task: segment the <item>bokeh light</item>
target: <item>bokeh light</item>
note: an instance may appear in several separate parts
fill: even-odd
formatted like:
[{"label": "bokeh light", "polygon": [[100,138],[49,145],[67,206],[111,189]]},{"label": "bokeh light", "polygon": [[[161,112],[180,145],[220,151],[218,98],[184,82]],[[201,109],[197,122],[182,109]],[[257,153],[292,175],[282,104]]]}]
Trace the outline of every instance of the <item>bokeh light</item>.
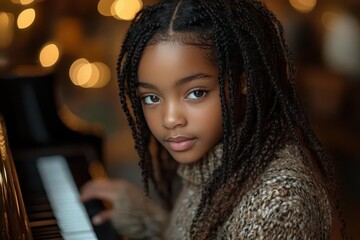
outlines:
[{"label": "bokeh light", "polygon": [[110,81],[111,75],[109,67],[105,64],[100,62],[95,62],[94,65],[98,70],[99,72],[99,78],[97,82],[91,87],[96,88],[100,88],[106,86],[109,81]]},{"label": "bokeh light", "polygon": [[27,5],[33,2],[35,0],[20,0],[20,3],[23,5]]},{"label": "bokeh light", "polygon": [[50,67],[54,65],[58,60],[60,55],[58,47],[53,43],[48,43],[41,49],[39,57],[40,62],[43,67]]},{"label": "bokeh light", "polygon": [[80,85],[78,81],[78,73],[80,68],[85,64],[89,63],[87,59],[83,58],[81,58],[73,62],[70,68],[69,72],[69,76],[73,84],[78,86],[79,85]]},{"label": "bokeh light", "polygon": [[348,14],[339,14],[336,18],[332,20],[330,27],[324,36],[323,53],[325,62],[333,69],[339,72],[348,76],[352,76],[356,78],[360,77],[360,24],[356,18]]},{"label": "bokeh light", "polygon": [[21,4],[21,1],[19,0],[11,0],[12,3],[17,4]]},{"label": "bokeh light", "polygon": [[316,0],[289,0],[290,3],[292,7],[293,7],[298,11],[302,13],[308,13],[312,11],[315,7],[317,2]]},{"label": "bokeh light", "polygon": [[10,14],[9,14],[5,12],[0,12],[0,27],[1,27],[0,29],[7,28],[9,27],[10,21]]},{"label": "bokeh light", "polygon": [[321,21],[324,26],[329,30],[331,29],[334,23],[339,16],[340,15],[334,12],[328,11],[326,12],[324,12],[321,16]]},{"label": "bokeh light", "polygon": [[0,12],[0,48],[5,48],[9,46],[13,40],[14,31],[13,27],[14,23],[14,17],[12,13]]},{"label": "bokeh light", "polygon": [[21,12],[18,17],[17,21],[17,25],[19,29],[23,29],[28,27],[34,22],[36,13],[35,12],[35,11],[32,7]]},{"label": "bokeh light", "polygon": [[112,3],[113,5],[114,0],[100,0],[97,7],[100,14],[104,16],[112,16],[111,9]]},{"label": "bokeh light", "polygon": [[84,63],[79,66],[78,70],[75,74],[75,76],[77,80],[78,85],[82,87],[85,87],[88,82],[91,81],[91,78],[93,74],[93,68],[91,63]]},{"label": "bokeh light", "polygon": [[110,78],[110,71],[108,66],[103,63],[99,62],[90,63],[86,58],[82,58],[75,61],[71,66],[69,71],[69,75],[71,80],[73,84],[85,88],[100,88],[105,86],[109,82]]},{"label": "bokeh light", "polygon": [[135,17],[136,13],[142,9],[143,5],[142,1],[140,0],[117,0],[115,1],[114,1],[111,7],[111,12],[114,17],[123,20],[131,20]]}]

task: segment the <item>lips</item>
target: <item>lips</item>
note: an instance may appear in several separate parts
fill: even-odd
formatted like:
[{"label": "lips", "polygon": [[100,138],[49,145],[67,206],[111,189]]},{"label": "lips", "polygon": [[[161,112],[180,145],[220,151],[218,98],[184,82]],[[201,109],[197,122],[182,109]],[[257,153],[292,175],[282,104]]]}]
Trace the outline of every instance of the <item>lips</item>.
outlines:
[{"label": "lips", "polygon": [[170,149],[173,151],[179,152],[186,151],[192,148],[195,143],[195,138],[191,138],[180,136],[176,137],[170,137],[166,139],[166,142]]}]

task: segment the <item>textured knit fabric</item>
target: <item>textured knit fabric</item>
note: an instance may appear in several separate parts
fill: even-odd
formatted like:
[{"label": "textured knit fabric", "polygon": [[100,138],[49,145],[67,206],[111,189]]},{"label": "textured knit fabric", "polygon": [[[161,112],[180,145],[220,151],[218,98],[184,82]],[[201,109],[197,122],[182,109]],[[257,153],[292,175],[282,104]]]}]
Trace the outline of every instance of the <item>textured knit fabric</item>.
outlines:
[{"label": "textured knit fabric", "polygon": [[[290,144],[278,150],[274,159],[252,188],[244,194],[240,202],[218,232],[216,239],[329,239],[331,228],[331,208],[325,191],[313,175],[311,170],[302,163],[300,154],[294,145]],[[156,219],[164,219],[162,223],[158,221],[149,221],[149,214],[144,218],[149,226],[143,228],[152,229],[153,236],[148,239],[169,239],[174,240],[179,239],[183,240],[190,239],[189,233],[192,220],[200,201],[202,189],[216,167],[220,164],[222,152],[222,146],[218,145],[201,161],[191,164],[179,166],[178,173],[183,180],[183,186],[170,217],[169,222],[163,213],[157,212],[164,217]],[[130,233],[129,237],[137,238],[136,234],[131,236]]]},{"label": "textured knit fabric", "polygon": [[163,238],[164,227],[168,221],[169,213],[164,210],[158,205],[144,194],[142,190],[130,184],[122,185],[122,186],[118,193],[117,201],[113,207],[113,210],[111,218],[114,226],[120,235],[127,236],[131,239],[146,239],[159,240]]},{"label": "textured knit fabric", "polygon": [[[329,239],[331,226],[331,208],[325,191],[316,180],[312,173],[301,161],[301,157],[296,147],[290,144],[277,151],[275,158],[252,188],[244,196],[218,234],[218,239]],[[177,173],[183,178],[184,185],[171,216],[171,220],[167,232],[167,239],[189,239],[189,229],[192,222],[188,220],[193,218],[200,200],[200,194],[210,174],[218,166],[221,156],[221,146],[217,146],[203,161],[190,165],[181,165]]]}]

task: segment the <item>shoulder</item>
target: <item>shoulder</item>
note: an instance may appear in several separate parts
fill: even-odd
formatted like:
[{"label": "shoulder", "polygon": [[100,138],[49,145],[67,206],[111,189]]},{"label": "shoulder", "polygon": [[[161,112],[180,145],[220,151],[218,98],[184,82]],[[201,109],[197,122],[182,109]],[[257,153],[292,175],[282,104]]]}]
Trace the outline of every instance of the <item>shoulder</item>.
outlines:
[{"label": "shoulder", "polygon": [[259,239],[263,238],[282,239],[329,239],[331,224],[331,207],[326,193],[309,168],[302,162],[300,154],[295,145],[290,144],[285,146],[277,151],[275,158],[255,184],[252,189],[246,193],[225,224],[224,232],[228,237],[228,239]]}]

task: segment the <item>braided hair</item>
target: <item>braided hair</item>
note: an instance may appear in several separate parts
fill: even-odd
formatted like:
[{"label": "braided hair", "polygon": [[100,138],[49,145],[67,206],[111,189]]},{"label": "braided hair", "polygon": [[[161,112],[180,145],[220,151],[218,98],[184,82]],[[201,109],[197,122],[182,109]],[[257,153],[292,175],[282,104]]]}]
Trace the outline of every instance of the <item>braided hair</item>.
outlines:
[{"label": "braided hair", "polygon": [[[191,237],[197,239],[207,239],[214,236],[221,225],[229,216],[235,206],[239,203],[241,196],[262,173],[272,160],[276,149],[283,143],[290,140],[295,142],[301,154],[303,162],[307,165],[311,164],[320,174],[321,181],[328,193],[331,204],[341,216],[335,193],[334,170],[331,159],[318,139],[313,132],[296,95],[295,86],[295,68],[283,36],[283,28],[276,18],[261,2],[254,0],[164,0],[140,11],[131,24],[123,43],[117,65],[119,92],[121,103],[132,131],[136,149],[139,155],[145,192],[149,193],[149,181],[151,181],[159,194],[166,202],[170,203],[172,194],[171,184],[174,176],[175,162],[162,146],[152,136],[144,118],[140,100],[137,94],[137,70],[144,49],[150,45],[168,41],[176,41],[186,45],[194,45],[206,52],[210,60],[217,65],[223,123],[223,150],[222,163],[214,172],[202,193],[201,201],[191,225]],[[240,93],[242,84],[246,85],[246,95]],[[232,129],[241,129],[240,134]]]}]

